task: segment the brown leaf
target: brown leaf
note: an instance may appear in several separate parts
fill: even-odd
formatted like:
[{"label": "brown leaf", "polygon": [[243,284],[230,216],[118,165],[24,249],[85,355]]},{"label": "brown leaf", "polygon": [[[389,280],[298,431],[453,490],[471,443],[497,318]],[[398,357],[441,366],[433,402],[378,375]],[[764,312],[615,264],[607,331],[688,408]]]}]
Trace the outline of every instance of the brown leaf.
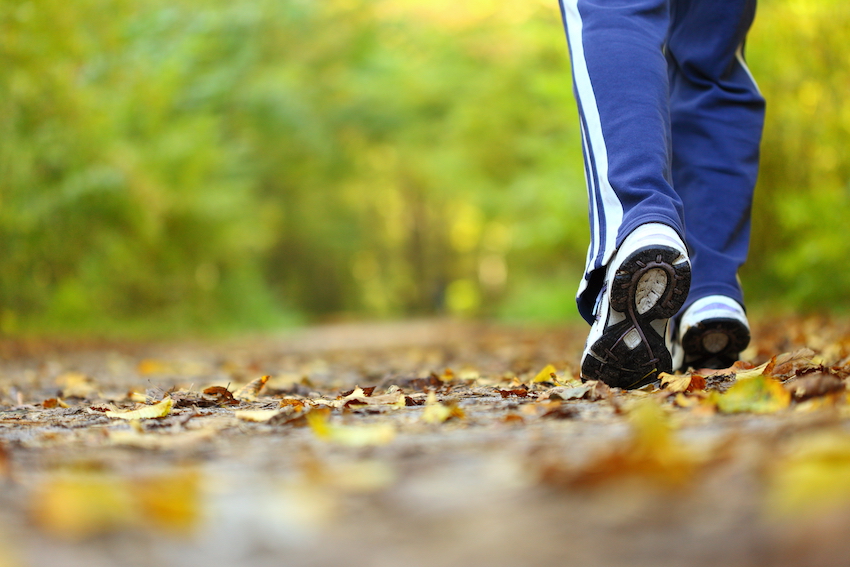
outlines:
[{"label": "brown leaf", "polygon": [[812,360],[815,353],[810,349],[806,348],[802,348],[792,353],[785,353],[772,357],[763,371],[763,375],[781,378],[785,378],[793,376],[808,368],[816,366]]},{"label": "brown leaf", "polygon": [[497,390],[503,399],[512,396],[523,398],[528,397],[528,388],[524,386],[521,388],[506,390],[497,389]]},{"label": "brown leaf", "polygon": [[280,399],[279,406],[282,407],[291,407],[295,411],[299,411],[304,409],[305,405],[302,400],[294,399],[285,399]]},{"label": "brown leaf", "polygon": [[227,388],[220,386],[211,386],[202,391],[204,394],[216,397],[219,404],[225,404],[235,405],[239,404],[239,401],[235,399],[232,393]]},{"label": "brown leaf", "polygon": [[194,407],[200,407],[198,408],[217,406],[220,402],[195,391],[179,390],[170,394],[175,408]]},{"label": "brown leaf", "polygon": [[411,389],[415,391],[422,392],[429,390],[438,389],[443,386],[443,382],[433,373],[426,378],[410,378],[395,380],[391,383],[396,385],[402,388]]},{"label": "brown leaf", "polygon": [[801,401],[812,398],[845,391],[846,386],[844,381],[830,374],[822,373],[793,378],[783,385],[791,394],[795,401]]}]

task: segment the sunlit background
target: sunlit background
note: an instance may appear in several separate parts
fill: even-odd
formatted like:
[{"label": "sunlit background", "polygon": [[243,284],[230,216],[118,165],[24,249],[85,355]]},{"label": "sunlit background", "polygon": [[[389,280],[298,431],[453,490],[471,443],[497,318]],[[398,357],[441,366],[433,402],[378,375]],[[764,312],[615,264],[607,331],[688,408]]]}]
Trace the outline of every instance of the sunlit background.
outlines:
[{"label": "sunlit background", "polygon": [[[0,0],[0,331],[7,336],[62,333],[125,336],[257,330],[321,321],[442,315],[554,323],[578,320],[573,297],[586,249],[587,218],[582,163],[565,41],[556,0],[40,0]],[[747,48],[749,64],[769,104],[750,261],[741,275],[754,311],[845,310],[850,304],[850,243],[846,219],[850,218],[850,105],[843,102],[850,92],[850,4],[842,0],[763,0]]]}]

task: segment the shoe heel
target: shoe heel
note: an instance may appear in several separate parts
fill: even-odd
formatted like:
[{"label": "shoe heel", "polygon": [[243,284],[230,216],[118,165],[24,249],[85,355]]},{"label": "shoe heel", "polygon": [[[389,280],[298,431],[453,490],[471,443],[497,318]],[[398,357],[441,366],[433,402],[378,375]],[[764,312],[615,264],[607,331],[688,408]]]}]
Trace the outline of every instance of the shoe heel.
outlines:
[{"label": "shoe heel", "polygon": [[666,319],[675,315],[685,302],[691,281],[691,271],[689,263],[677,249],[665,246],[649,246],[638,249],[628,256],[619,266],[612,282],[611,299],[611,308],[616,311],[629,314],[635,318],[645,320]]}]

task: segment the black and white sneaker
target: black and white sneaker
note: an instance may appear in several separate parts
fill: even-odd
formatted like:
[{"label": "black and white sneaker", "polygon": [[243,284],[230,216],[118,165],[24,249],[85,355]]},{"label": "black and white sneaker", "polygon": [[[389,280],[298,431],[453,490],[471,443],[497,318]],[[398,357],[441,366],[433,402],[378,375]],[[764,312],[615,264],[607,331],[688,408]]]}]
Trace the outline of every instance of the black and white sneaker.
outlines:
[{"label": "black and white sneaker", "polygon": [[599,297],[595,311],[596,319],[591,328],[582,358],[581,375],[584,380],[601,380],[612,387],[635,388],[654,381],[660,372],[672,372],[672,358],[665,341],[668,319],[677,313],[686,300],[691,281],[691,269],[685,245],[673,229],[663,224],[653,223],[640,226],[627,237],[615,254],[608,266],[604,287]]},{"label": "black and white sneaker", "polygon": [[715,295],[702,298],[693,303],[682,315],[673,334],[672,348],[674,368],[681,370],[707,368],[716,369],[727,368],[739,359],[740,354],[750,343],[750,330],[747,318],[741,305],[734,300],[725,296]]}]

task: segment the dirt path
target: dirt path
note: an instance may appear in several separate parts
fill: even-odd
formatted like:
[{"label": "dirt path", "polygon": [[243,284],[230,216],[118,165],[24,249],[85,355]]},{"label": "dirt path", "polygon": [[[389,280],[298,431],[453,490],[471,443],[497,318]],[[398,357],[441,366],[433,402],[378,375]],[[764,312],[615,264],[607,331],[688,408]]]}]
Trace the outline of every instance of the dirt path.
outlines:
[{"label": "dirt path", "polygon": [[846,392],[850,338],[847,321],[785,320],[756,326],[758,341],[746,356],[755,364],[771,361],[768,367],[717,374],[691,373],[674,383],[629,393],[574,381],[585,329],[525,330],[436,321],[315,328],[289,335],[228,342],[157,345],[0,343],[0,566],[215,565],[511,566],[522,565],[845,565],[850,547],[850,412]]}]

